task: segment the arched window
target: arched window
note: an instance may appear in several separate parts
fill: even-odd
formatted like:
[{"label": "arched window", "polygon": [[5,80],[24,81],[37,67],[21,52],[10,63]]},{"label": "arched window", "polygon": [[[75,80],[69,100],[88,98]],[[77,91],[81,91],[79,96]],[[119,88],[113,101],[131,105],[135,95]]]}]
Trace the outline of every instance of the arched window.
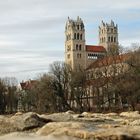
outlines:
[{"label": "arched window", "polygon": [[102,35],[103,33],[103,28],[102,30]]},{"label": "arched window", "polygon": [[81,43],[79,46],[79,50],[81,50]]},{"label": "arched window", "polygon": [[103,37],[102,39],[102,44],[103,42]]},{"label": "arched window", "polygon": [[70,51],[71,50],[71,46],[67,46],[67,51]]},{"label": "arched window", "polygon": [[82,31],[83,28],[82,25],[80,25]]},{"label": "arched window", "polygon": [[82,41],[82,35],[81,33],[80,38]]},{"label": "arched window", "polygon": [[114,42],[116,42],[116,37],[114,37]]},{"label": "arched window", "polygon": [[113,35],[111,38],[111,42],[113,42]]},{"label": "arched window", "polygon": [[82,56],[79,52],[77,55],[77,58],[81,58]]},{"label": "arched window", "polygon": [[111,33],[113,33],[113,28],[111,28]]},{"label": "arched window", "polygon": [[79,52],[77,55],[77,58],[79,58]]},{"label": "arched window", "polygon": [[74,39],[76,39],[76,33],[74,33]]},{"label": "arched window", "polygon": [[79,30],[79,25],[77,25],[77,30]]},{"label": "arched window", "polygon": [[79,40],[79,32],[77,35],[77,39]]},{"label": "arched window", "polygon": [[92,54],[92,60],[94,58],[94,54]]},{"label": "arched window", "polygon": [[70,59],[70,54],[69,55],[68,53],[67,58]]},{"label": "arched window", "polygon": [[68,42],[68,36],[67,34],[66,39]]},{"label": "arched window", "polygon": [[78,50],[78,44],[76,44],[76,50]]},{"label": "arched window", "polygon": [[110,35],[108,38],[108,42],[110,42]]}]

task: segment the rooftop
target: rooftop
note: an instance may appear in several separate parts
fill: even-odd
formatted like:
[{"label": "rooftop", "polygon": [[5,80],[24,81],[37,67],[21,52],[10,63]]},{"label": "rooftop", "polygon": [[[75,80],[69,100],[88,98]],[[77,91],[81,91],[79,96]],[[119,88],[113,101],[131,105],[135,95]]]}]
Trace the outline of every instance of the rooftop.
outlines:
[{"label": "rooftop", "polygon": [[86,51],[91,52],[106,52],[106,49],[102,46],[90,45],[86,45]]},{"label": "rooftop", "polygon": [[128,54],[122,54],[120,55],[108,56],[101,59],[97,59],[95,62],[91,63],[87,69],[88,70],[94,68],[100,67],[107,66],[114,64],[125,62],[127,61],[130,55]]}]

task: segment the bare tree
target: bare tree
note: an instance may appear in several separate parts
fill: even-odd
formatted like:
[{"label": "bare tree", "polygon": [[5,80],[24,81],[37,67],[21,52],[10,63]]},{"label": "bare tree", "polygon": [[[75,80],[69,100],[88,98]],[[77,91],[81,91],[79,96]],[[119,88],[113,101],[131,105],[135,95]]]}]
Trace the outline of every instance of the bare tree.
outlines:
[{"label": "bare tree", "polygon": [[0,114],[1,114],[5,113],[6,109],[6,96],[5,98],[6,87],[2,79],[0,79]]},{"label": "bare tree", "polygon": [[17,108],[17,102],[18,102],[16,90],[17,80],[15,77],[6,77],[4,78],[3,79],[4,83],[6,87],[7,92],[5,93],[6,99],[6,110],[9,114],[10,113],[16,112]]},{"label": "bare tree", "polygon": [[53,92],[57,97],[57,102],[59,110],[60,111],[68,110],[71,109],[71,108],[68,102],[69,92],[69,83],[71,79],[71,70],[70,66],[66,64],[63,62],[54,62],[50,67],[50,74],[52,75],[53,79],[51,84],[52,86]]}]

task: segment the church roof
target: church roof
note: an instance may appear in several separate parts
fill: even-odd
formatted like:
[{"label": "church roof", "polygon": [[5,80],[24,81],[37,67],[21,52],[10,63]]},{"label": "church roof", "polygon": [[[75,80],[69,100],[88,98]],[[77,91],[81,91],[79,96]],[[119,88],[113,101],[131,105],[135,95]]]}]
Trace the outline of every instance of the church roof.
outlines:
[{"label": "church roof", "polygon": [[106,52],[106,49],[102,46],[88,45],[86,45],[86,51],[91,52]]},{"label": "church roof", "polygon": [[94,62],[90,64],[86,70],[92,69],[93,68],[97,68],[98,67],[99,68],[100,67],[112,65],[112,64],[123,63],[129,59],[130,58],[130,54],[120,54],[122,55],[108,56],[101,59],[99,59]]}]

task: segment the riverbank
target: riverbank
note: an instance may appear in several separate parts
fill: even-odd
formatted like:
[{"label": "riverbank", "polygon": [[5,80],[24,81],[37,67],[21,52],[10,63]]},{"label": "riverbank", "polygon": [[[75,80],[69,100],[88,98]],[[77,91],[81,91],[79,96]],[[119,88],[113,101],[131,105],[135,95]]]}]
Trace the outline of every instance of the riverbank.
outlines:
[{"label": "riverbank", "polygon": [[9,138],[15,140],[18,138],[18,140],[22,139],[33,140],[31,139],[38,140],[50,139],[57,140],[63,139],[68,140],[66,139],[75,140],[82,139],[105,140],[125,140],[129,139],[138,140],[140,139],[140,115],[138,111],[132,112],[123,112],[119,114],[115,113],[101,114],[103,113],[91,113],[85,112],[81,114],[77,114],[72,111],[66,111],[68,112],[49,114],[43,114],[39,115],[39,114],[33,112],[23,113],[19,112],[12,116],[8,116],[0,115],[0,140],[8,140]]}]

